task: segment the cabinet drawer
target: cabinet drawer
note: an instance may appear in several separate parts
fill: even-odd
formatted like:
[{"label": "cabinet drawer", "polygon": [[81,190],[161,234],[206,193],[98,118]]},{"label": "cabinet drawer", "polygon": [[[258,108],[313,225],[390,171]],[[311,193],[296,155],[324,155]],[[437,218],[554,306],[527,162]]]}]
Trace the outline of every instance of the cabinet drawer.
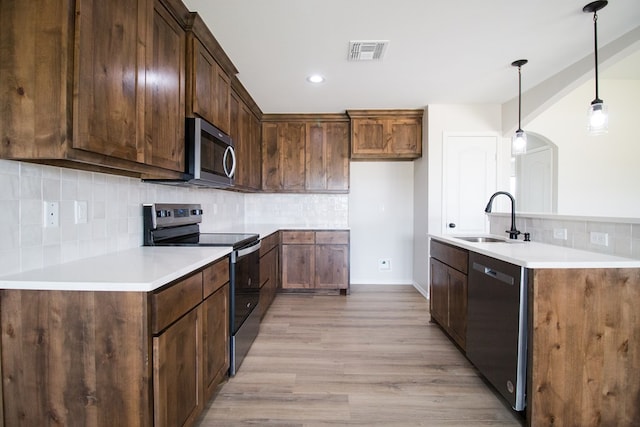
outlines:
[{"label": "cabinet drawer", "polygon": [[152,333],[157,334],[202,301],[203,290],[202,286],[203,282],[203,274],[200,272],[184,279],[167,288],[156,293],[152,294]]},{"label": "cabinet drawer", "polygon": [[315,231],[282,231],[282,244],[315,244]]},{"label": "cabinet drawer", "polygon": [[431,257],[435,258],[455,269],[467,275],[468,267],[468,251],[431,239]]},{"label": "cabinet drawer", "polygon": [[316,231],[316,244],[349,244],[349,231]]},{"label": "cabinet drawer", "polygon": [[261,240],[260,257],[261,257],[268,253],[268,252],[279,244],[279,232],[276,232],[269,235]]},{"label": "cabinet drawer", "polygon": [[229,259],[227,257],[206,268],[203,272],[203,298],[205,299],[229,281]]}]

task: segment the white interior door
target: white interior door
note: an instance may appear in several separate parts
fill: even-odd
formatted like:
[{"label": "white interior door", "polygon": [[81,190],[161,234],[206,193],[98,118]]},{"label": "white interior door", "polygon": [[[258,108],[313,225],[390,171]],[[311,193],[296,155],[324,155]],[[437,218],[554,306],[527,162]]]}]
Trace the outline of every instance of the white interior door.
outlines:
[{"label": "white interior door", "polygon": [[496,191],[497,181],[497,160],[498,136],[494,134],[444,134],[443,166],[443,219],[442,230],[443,234],[476,234],[489,232],[489,221],[484,209],[491,195]]},{"label": "white interior door", "polygon": [[544,148],[531,151],[517,157],[517,175],[516,180],[517,188],[516,193],[518,200],[518,211],[527,212],[553,212],[554,206],[553,175],[554,177],[553,164],[553,151],[549,146]]}]

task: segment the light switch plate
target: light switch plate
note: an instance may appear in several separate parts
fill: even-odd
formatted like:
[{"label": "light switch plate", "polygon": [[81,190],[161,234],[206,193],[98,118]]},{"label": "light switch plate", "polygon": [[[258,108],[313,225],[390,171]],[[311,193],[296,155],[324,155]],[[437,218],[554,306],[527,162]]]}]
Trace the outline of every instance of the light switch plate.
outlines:
[{"label": "light switch plate", "polygon": [[75,224],[86,224],[88,221],[88,201],[74,201],[75,215]]}]

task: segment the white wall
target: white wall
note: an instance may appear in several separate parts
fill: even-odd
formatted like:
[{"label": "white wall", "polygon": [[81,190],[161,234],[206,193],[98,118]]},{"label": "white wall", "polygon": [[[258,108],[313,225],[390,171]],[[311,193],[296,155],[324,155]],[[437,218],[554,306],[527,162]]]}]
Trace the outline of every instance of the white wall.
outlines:
[{"label": "white wall", "polygon": [[586,129],[588,105],[594,96],[594,84],[592,80],[582,85],[555,103],[537,117],[522,127],[527,130],[544,135],[558,146],[558,213],[565,215],[579,215],[640,218],[640,166],[640,134],[637,129],[640,116],[640,81],[601,79],[599,92],[609,109],[609,131],[606,135],[589,136]]},{"label": "white wall", "polygon": [[[349,205],[349,225],[351,229],[351,284],[411,284],[413,272],[413,175],[414,167],[413,162],[351,162]],[[378,261],[384,258],[391,260],[391,269],[387,271],[378,271]]]},{"label": "white wall", "polygon": [[[440,232],[442,221],[442,176],[443,154],[443,136],[444,132],[484,133],[488,132],[499,132],[501,128],[501,106],[497,104],[489,105],[429,105],[426,117],[424,133],[426,136],[423,159],[415,162],[414,183],[415,187],[414,198],[415,238],[414,251],[414,268],[413,275],[414,283],[427,293],[429,280],[428,261],[428,243],[427,232]],[[508,184],[508,164],[504,169],[498,171],[498,180],[503,186]]]}]

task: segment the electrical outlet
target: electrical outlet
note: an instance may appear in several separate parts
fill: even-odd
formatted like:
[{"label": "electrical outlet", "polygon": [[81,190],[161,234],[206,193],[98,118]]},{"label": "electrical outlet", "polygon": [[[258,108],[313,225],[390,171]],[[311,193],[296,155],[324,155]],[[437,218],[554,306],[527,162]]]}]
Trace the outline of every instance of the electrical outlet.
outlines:
[{"label": "electrical outlet", "polygon": [[384,259],[379,259],[378,264],[379,271],[391,271],[391,259],[386,258]]},{"label": "electrical outlet", "polygon": [[591,243],[596,245],[607,246],[609,245],[608,238],[608,233],[598,232],[591,232],[590,235],[590,241]]},{"label": "electrical outlet", "polygon": [[46,202],[45,200],[44,205],[43,213],[44,211],[44,216],[43,220],[45,228],[55,227],[59,226],[59,202]]},{"label": "electrical outlet", "polygon": [[567,240],[568,237],[566,228],[554,228],[553,231],[553,238],[556,239],[563,240]]}]

